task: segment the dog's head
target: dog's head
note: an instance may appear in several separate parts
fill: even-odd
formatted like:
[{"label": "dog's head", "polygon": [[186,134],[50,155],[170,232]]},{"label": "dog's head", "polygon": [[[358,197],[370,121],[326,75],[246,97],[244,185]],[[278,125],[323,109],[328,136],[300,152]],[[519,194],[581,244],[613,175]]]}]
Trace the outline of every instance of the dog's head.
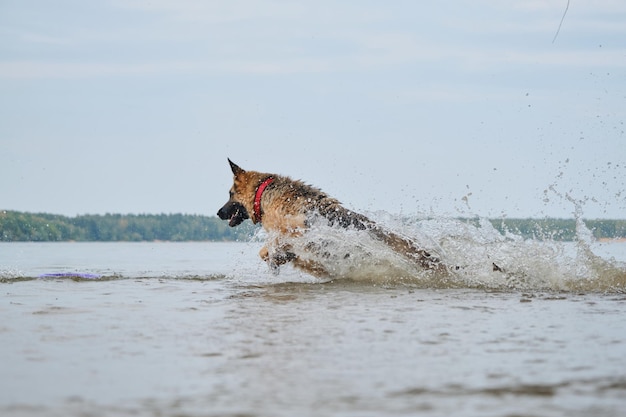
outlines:
[{"label": "dog's head", "polygon": [[217,214],[220,219],[225,220],[229,220],[229,226],[234,227],[240,224],[245,220],[250,218],[248,210],[246,208],[246,201],[255,198],[247,195],[244,176],[247,172],[228,159],[234,176],[234,182],[229,192],[230,197],[226,204],[218,210]]}]

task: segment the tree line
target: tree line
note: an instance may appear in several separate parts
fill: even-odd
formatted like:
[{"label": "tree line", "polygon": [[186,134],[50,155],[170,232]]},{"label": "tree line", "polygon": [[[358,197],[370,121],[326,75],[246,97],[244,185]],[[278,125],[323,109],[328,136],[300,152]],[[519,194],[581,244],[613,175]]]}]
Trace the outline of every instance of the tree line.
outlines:
[{"label": "tree line", "polygon": [[[229,227],[227,223],[214,216],[179,214],[129,214],[81,215],[74,217],[42,213],[31,213],[12,211],[0,211],[0,241],[8,242],[23,241],[221,241],[249,240],[258,227],[247,222],[235,228]],[[491,224],[502,234],[509,232],[527,239],[569,241],[576,239],[576,223],[574,219],[547,219],[490,219]],[[605,220],[584,220],[585,225],[593,234],[594,238],[626,238],[626,220]],[[477,219],[459,219],[477,224]]]},{"label": "tree line", "polygon": [[[527,239],[563,241],[573,241],[577,238],[576,229],[576,219],[542,218],[544,219],[489,219],[493,226],[502,234],[509,232]],[[626,238],[626,219],[584,219],[583,222],[586,228],[590,230],[595,239],[611,239]]]},{"label": "tree line", "polygon": [[255,228],[252,224],[246,223],[236,228],[230,228],[227,223],[214,216],[208,216],[181,214],[129,214],[81,215],[74,217],[42,213],[30,213],[11,211],[0,211],[0,241],[158,241],[225,241],[248,240],[254,232]]}]

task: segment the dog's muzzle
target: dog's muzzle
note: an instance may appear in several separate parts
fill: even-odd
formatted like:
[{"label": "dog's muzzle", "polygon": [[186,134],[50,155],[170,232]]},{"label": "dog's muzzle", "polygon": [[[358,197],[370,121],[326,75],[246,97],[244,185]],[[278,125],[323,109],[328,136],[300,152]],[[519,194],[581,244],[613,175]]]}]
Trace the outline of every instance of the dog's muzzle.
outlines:
[{"label": "dog's muzzle", "polygon": [[247,211],[244,206],[240,203],[236,202],[227,202],[223,207],[218,210],[217,214],[220,219],[225,220],[229,220],[229,226],[234,227],[240,224],[245,220],[249,218]]}]

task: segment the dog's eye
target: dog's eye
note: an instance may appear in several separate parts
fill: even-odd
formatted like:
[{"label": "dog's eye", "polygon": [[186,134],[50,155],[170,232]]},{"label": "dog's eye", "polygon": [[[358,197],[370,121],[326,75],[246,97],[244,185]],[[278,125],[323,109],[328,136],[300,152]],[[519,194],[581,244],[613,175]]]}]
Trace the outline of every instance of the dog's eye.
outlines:
[{"label": "dog's eye", "polygon": [[229,196],[232,198],[234,196],[234,192],[232,191],[233,190],[229,191]]}]

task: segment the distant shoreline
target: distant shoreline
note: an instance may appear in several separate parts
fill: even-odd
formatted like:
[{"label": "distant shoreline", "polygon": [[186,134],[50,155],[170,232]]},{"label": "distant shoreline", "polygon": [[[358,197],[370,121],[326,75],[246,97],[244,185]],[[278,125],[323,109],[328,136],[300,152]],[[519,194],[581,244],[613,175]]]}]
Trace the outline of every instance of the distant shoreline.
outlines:
[{"label": "distant shoreline", "polygon": [[626,243],[626,237],[618,237],[616,238],[598,238],[597,240],[598,242],[607,243]]},{"label": "distant shoreline", "polygon": [[[179,214],[129,214],[81,215],[73,217],[44,213],[32,213],[4,210],[0,210],[0,242],[91,241],[112,242],[165,241],[178,242],[191,241],[234,241],[249,240],[260,227],[248,221],[236,228],[229,227],[227,223],[214,216]],[[507,218],[505,219],[489,219],[493,228],[503,235],[513,234],[524,239],[564,241],[573,241],[577,239],[576,220],[572,219],[547,218],[539,219],[528,218],[524,219]],[[626,242],[626,219],[601,219],[596,220],[582,220],[597,241]],[[479,228],[483,227],[479,218],[455,218],[457,220]],[[406,217],[401,219],[408,222],[426,220]]]},{"label": "distant shoreline", "polygon": [[14,211],[0,210],[0,242],[24,242],[28,241],[43,242],[49,241],[110,242],[170,241],[174,242],[195,241],[227,241],[248,240],[256,229],[252,224],[246,224],[236,228],[229,227],[227,223],[214,216],[171,214],[129,214],[81,215],[73,217],[44,213],[29,213]]}]

